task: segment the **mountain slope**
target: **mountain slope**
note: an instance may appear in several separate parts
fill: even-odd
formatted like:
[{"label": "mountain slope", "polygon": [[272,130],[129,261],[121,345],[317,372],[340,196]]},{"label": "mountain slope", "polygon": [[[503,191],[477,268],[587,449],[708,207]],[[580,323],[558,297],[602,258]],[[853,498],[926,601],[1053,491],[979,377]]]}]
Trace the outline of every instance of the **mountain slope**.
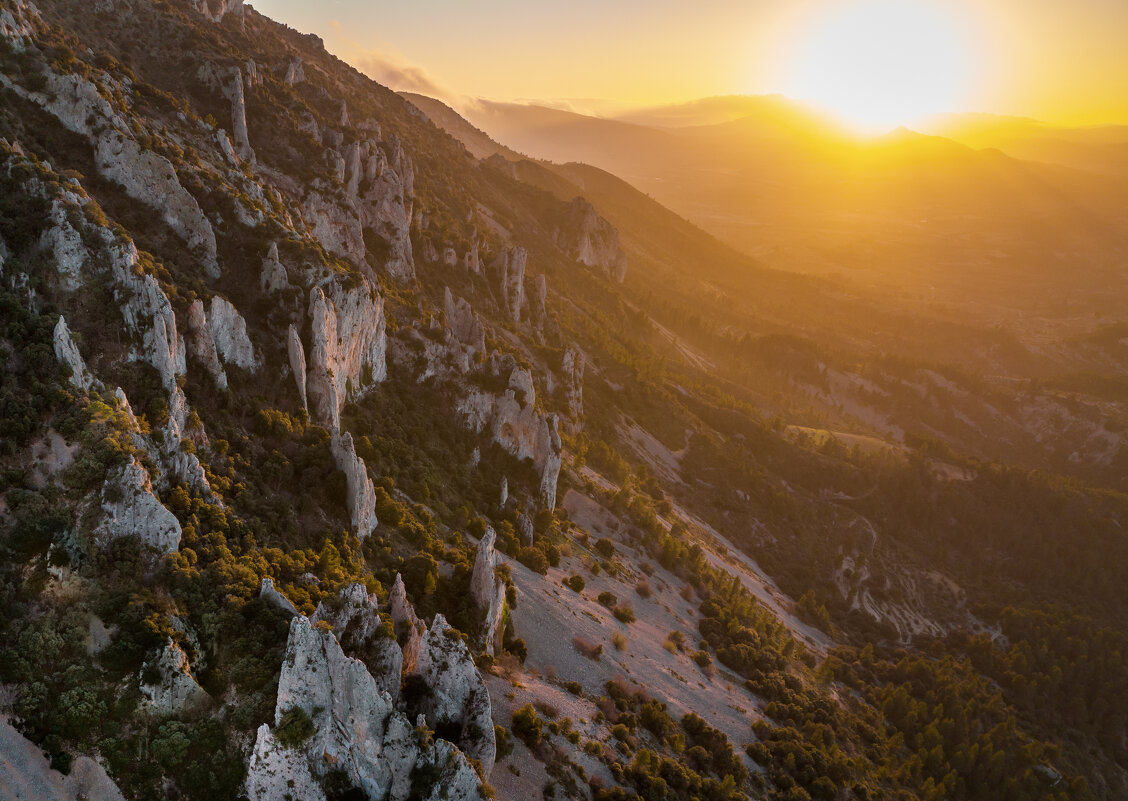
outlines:
[{"label": "mountain slope", "polygon": [[[938,315],[853,284],[776,271],[716,241],[617,178],[590,167],[476,157],[414,106],[327,53],[319,40],[278,25],[237,1],[0,0],[0,668],[6,716],[61,771],[98,761],[125,798],[486,799],[780,798],[1121,798],[1125,790],[1126,621],[1123,462],[1122,330],[1114,325],[1035,343]],[[1058,364],[1102,368],[1095,382],[1065,381]],[[478,134],[450,117],[445,124],[489,150]],[[958,367],[967,362],[998,367],[990,379]]]}]

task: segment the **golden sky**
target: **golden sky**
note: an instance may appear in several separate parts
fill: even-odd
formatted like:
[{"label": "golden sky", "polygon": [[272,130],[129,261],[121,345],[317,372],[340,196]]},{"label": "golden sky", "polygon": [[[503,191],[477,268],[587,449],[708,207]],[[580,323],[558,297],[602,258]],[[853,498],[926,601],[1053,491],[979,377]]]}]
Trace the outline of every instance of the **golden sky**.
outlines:
[{"label": "golden sky", "polygon": [[[922,92],[901,87],[911,111],[981,111],[1037,117],[1049,122],[1080,124],[1128,122],[1128,0],[695,0],[575,0],[563,4],[520,0],[415,0],[409,3],[375,3],[370,0],[254,0],[255,9],[298,29],[323,36],[328,49],[396,89],[506,100],[591,99],[622,105],[650,105],[727,94],[783,93],[794,96],[811,87],[811,76],[836,71],[825,62],[871,51],[881,23],[854,25],[844,42],[833,26],[862,6],[897,6],[906,13],[876,14],[870,9],[859,14],[861,20],[905,19],[907,39],[921,34],[919,20],[944,18],[945,39],[933,62],[915,63]],[[828,41],[836,53],[823,52]]]}]

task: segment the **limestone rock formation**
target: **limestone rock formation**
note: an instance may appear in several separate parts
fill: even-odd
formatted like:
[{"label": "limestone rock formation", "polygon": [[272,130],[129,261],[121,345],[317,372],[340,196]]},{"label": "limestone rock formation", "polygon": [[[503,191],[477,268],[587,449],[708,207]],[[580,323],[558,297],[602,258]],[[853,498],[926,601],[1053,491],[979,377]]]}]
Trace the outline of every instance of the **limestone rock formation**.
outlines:
[{"label": "limestone rock formation", "polygon": [[520,322],[525,304],[525,290],[524,283],[527,258],[527,251],[522,247],[511,247],[505,249],[490,265],[488,269],[495,293],[501,306],[508,316],[516,322]]},{"label": "limestone rock formation", "polygon": [[554,508],[556,499],[556,487],[562,463],[562,445],[556,415],[543,415],[535,408],[535,393],[530,375],[510,360],[511,365],[501,365],[497,369],[502,370],[510,366],[510,387],[500,397],[474,388],[457,407],[468,426],[479,434],[487,430],[495,442],[517,459],[530,459],[540,476],[540,499],[546,508]]},{"label": "limestone rock formation", "polygon": [[492,717],[492,706],[483,680],[464,641],[450,628],[442,614],[436,616],[430,628],[424,636],[414,673],[421,677],[431,692],[422,701],[424,712],[431,727],[441,731],[457,728],[460,732],[456,743],[466,755],[481,762],[484,776],[488,776],[495,760],[496,748]]},{"label": "limestone rock formation", "polygon": [[591,204],[580,196],[571,202],[566,219],[555,233],[556,244],[571,258],[588,267],[597,268],[610,279],[622,283],[627,273],[627,257],[621,246],[619,231],[606,220],[599,215]]},{"label": "limestone rock formation", "polygon": [[67,218],[68,205],[57,199],[52,202],[50,217],[52,225],[42,233],[39,244],[41,249],[53,256],[56,272],[59,276],[61,287],[70,292],[78,290],[82,285],[84,269],[89,259],[86,247],[79,233]]},{"label": "limestone rock formation", "polygon": [[277,242],[272,242],[269,247],[268,252],[263,261],[260,277],[260,287],[265,294],[273,294],[283,291],[288,287],[289,281],[286,269],[280,261]]},{"label": "limestone rock formation", "polygon": [[90,373],[73,339],[64,317],[60,316],[54,330],[53,339],[54,349],[57,360],[70,371],[69,382],[79,390],[87,391],[99,384]]},{"label": "limestone rock formation", "polygon": [[198,298],[189,306],[188,319],[188,352],[203,365],[221,390],[226,390],[228,386],[228,381],[226,373],[220,361],[211,332],[202,300]]},{"label": "limestone rock formation", "polygon": [[547,278],[543,273],[536,276],[534,280],[533,289],[530,299],[530,320],[535,326],[543,328],[547,318],[546,306],[547,296]]},{"label": "limestone rock formation", "polygon": [[226,364],[230,364],[252,372],[257,371],[258,363],[254,349],[247,332],[247,326],[245,320],[230,302],[220,296],[212,296],[210,303],[208,317],[208,323],[218,356]]},{"label": "limestone rock formation", "polygon": [[376,682],[378,689],[395,699],[399,696],[402,672],[403,654],[395,639],[393,630],[385,625],[379,612],[376,597],[369,594],[363,584],[353,583],[344,588],[335,599],[323,600],[311,618],[312,622],[324,621],[330,624],[338,640],[347,653],[363,661]]},{"label": "limestone rock formation", "polygon": [[140,258],[133,243],[113,246],[112,274],[116,284],[115,297],[119,302],[127,330],[141,339],[141,350],[135,356],[149,363],[157,370],[166,389],[171,392],[176,386],[178,377],[185,374],[185,350],[180,339],[172,306],[156,278],[137,269]]},{"label": "limestone rock formation", "polygon": [[357,287],[345,288],[336,283],[315,287],[310,292],[309,314],[310,320],[310,344],[306,390],[313,418],[335,430],[339,428],[341,410],[346,400],[361,397],[372,383],[383,381],[386,376],[386,338],[383,299],[371,286],[365,278]]},{"label": "limestone rock formation", "polygon": [[307,372],[304,348],[295,326],[291,323],[288,328],[287,345],[289,361],[297,386],[303,409],[308,409],[307,398]]},{"label": "limestone rock formation", "polygon": [[253,164],[256,159],[254,151],[250,143],[246,118],[246,108],[243,70],[237,67],[232,69],[223,87],[223,93],[231,105],[232,131],[235,146],[239,156],[244,160]]},{"label": "limestone rock formation", "polygon": [[[274,728],[264,725],[259,729],[244,788],[250,801],[285,798],[322,799],[326,796],[321,781],[331,772],[342,774],[371,801],[405,801],[411,793],[412,772],[421,766],[437,776],[427,797],[483,800],[481,782],[464,754],[440,740],[432,746],[421,745],[407,719],[395,708],[394,699],[380,689],[361,661],[346,656],[333,633],[311,625],[309,620],[301,616],[293,618],[278,688]],[[288,712],[299,708],[313,722],[314,732],[308,740],[288,749],[279,742],[274,732]]]},{"label": "limestone rock formation", "polygon": [[96,531],[96,539],[104,546],[114,539],[125,536],[136,537],[163,555],[178,551],[182,531],[178,520],[159,500],[153,492],[148,471],[131,455],[129,462],[118,470],[106,480],[102,490],[102,509],[106,516]]},{"label": "limestone rock formation", "polygon": [[473,312],[469,302],[462,298],[455,300],[448,287],[444,291],[444,317],[446,324],[457,341],[479,353],[485,352],[485,331],[483,325]]},{"label": "limestone rock formation", "polygon": [[402,666],[404,671],[411,671],[417,662],[419,650],[426,627],[416,614],[406,594],[406,589],[401,576],[398,572],[389,597],[389,611],[393,621],[394,631],[401,646],[403,654]]},{"label": "limestone rock formation", "polygon": [[481,266],[478,243],[475,241],[463,256],[464,266],[467,271],[473,274],[480,274],[481,270]]},{"label": "limestone rock formation", "polygon": [[332,452],[338,468],[345,474],[347,485],[347,498],[351,519],[357,535],[362,541],[368,537],[376,527],[378,523],[375,511],[375,487],[368,474],[364,460],[357,456],[353,439],[350,433],[341,434],[335,431],[331,443]]},{"label": "limestone rock formation", "polygon": [[491,654],[500,649],[503,632],[502,628],[505,612],[506,590],[505,583],[497,578],[495,571],[497,566],[496,533],[492,528],[488,528],[478,544],[471,580],[471,593],[478,610],[483,613],[482,632],[482,641],[487,652]]},{"label": "limestone rock formation", "polygon": [[243,0],[190,0],[191,5],[197,12],[202,14],[213,22],[219,23],[228,15],[235,15],[241,23],[244,9]]},{"label": "limestone rock formation", "polygon": [[287,68],[284,78],[284,82],[290,86],[294,86],[304,82],[306,80],[302,60],[300,57],[294,57],[290,62]]},{"label": "limestone rock formation", "polygon": [[[142,671],[141,691],[145,705],[154,715],[167,716],[191,712],[210,706],[212,699],[200,686],[191,674],[187,654],[170,639],[165,648],[153,659],[148,662]],[[146,675],[156,672],[157,682],[153,684],[146,683]]]},{"label": "limestone rock formation", "polygon": [[279,609],[292,617],[300,614],[294,605],[286,596],[276,589],[272,579],[268,577],[262,579],[260,587],[259,596],[264,602]]},{"label": "limestone rock formation", "polygon": [[583,416],[583,380],[586,363],[586,358],[582,351],[574,347],[569,347],[565,352],[562,363],[563,382],[565,396],[571,416],[577,421],[581,421]]}]

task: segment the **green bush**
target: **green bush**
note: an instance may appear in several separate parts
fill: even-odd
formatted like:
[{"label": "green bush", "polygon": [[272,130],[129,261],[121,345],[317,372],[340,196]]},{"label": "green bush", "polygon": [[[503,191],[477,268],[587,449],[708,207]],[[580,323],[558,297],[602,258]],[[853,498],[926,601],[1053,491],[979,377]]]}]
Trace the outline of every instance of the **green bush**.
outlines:
[{"label": "green bush", "polygon": [[276,739],[284,746],[288,748],[298,748],[314,735],[316,730],[312,721],[306,712],[300,708],[294,707],[284,713],[275,732]]}]

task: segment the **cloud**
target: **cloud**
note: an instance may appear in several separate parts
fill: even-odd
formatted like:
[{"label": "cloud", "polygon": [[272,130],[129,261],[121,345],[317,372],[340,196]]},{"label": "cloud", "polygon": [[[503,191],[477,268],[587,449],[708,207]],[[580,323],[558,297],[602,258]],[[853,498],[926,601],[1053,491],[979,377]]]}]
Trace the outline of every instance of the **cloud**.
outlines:
[{"label": "cloud", "polygon": [[359,70],[374,80],[396,91],[407,91],[439,98],[448,98],[451,94],[427,74],[422,68],[407,64],[399,63],[380,53],[370,52],[358,57],[356,65]]}]

